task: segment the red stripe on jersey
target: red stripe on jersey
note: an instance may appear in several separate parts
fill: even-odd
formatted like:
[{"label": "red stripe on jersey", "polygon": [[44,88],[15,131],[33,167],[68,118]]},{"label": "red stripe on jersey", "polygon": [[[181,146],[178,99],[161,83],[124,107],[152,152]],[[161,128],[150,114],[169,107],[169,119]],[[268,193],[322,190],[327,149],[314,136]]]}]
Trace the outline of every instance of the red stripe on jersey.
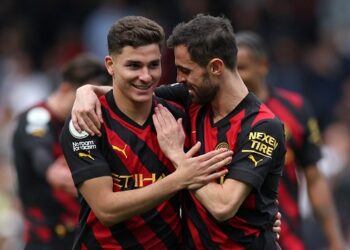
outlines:
[{"label": "red stripe on jersey", "polygon": [[63,206],[66,211],[62,211],[64,212],[68,212],[70,216],[76,220],[78,217],[80,206],[77,201],[75,197],[68,193],[55,188],[53,189],[52,190],[52,194],[58,203],[59,203]]},{"label": "red stripe on jersey", "polygon": [[231,225],[235,228],[240,229],[244,231],[244,235],[247,236],[253,236],[256,238],[260,235],[261,231],[260,229],[256,228],[249,227],[246,220],[236,215],[234,217],[229,220],[230,225]]},{"label": "red stripe on jersey", "polygon": [[261,104],[258,115],[255,117],[254,121],[253,121],[251,126],[253,126],[259,122],[265,119],[273,119],[275,116],[267,106],[263,104]]},{"label": "red stripe on jersey", "polygon": [[55,143],[53,146],[53,150],[52,151],[56,159],[57,158],[59,157],[62,156],[63,152],[62,154],[62,149],[59,143]]},{"label": "red stripe on jersey", "polygon": [[242,120],[245,116],[245,110],[240,111],[240,112],[230,119],[230,122],[231,126],[229,130],[226,134],[228,142],[229,143],[231,148],[230,149],[234,151],[235,150],[234,146],[235,147],[238,136],[237,136],[240,132],[242,128],[241,127],[241,122]]},{"label": "red stripe on jersey", "polygon": [[283,250],[304,250],[305,248],[304,244],[299,237],[292,232],[289,227],[287,221],[284,221],[283,216],[281,220],[282,223],[280,237],[279,242]]},{"label": "red stripe on jersey", "polygon": [[[159,238],[155,234],[147,225],[141,216],[136,216],[124,222],[137,239],[140,244],[146,246],[148,241],[152,238],[152,242],[159,246],[165,247]],[[148,180],[151,174],[147,169],[141,162],[136,154],[130,150],[127,150],[128,158],[121,156],[119,158],[128,169],[129,173],[132,175],[135,173],[140,176],[141,174],[147,176]],[[166,222],[170,222],[169,226],[171,227],[174,232],[179,232],[179,220],[177,224],[174,224],[174,220],[177,218],[176,213],[173,208],[168,201],[164,201],[161,205],[157,207],[159,214]],[[112,145],[124,145],[124,143],[118,135],[109,129],[105,126],[108,135],[108,139]],[[142,178],[136,178],[134,179],[136,187],[142,184],[136,181]],[[146,186],[154,182],[149,181],[145,181],[142,183]],[[113,179],[114,186],[119,184]],[[166,217],[170,214],[174,216]],[[115,152],[116,154],[120,154],[119,152]],[[167,213],[168,215],[163,215]],[[165,210],[165,212],[162,211]]]},{"label": "red stripe on jersey", "polygon": [[[159,146],[156,135],[152,130],[151,126],[150,125],[146,127],[142,128],[140,128],[136,127],[124,120],[113,112],[107,103],[105,96],[103,96],[100,100],[104,108],[108,111],[108,115],[123,126],[129,130],[136,136],[141,140],[157,155],[159,160],[163,163],[163,165],[167,166],[171,172],[175,171],[175,169],[168,158],[164,155]],[[126,145],[124,141],[122,141],[122,139],[117,136],[119,141],[118,147],[119,145],[123,146]],[[117,133],[113,132],[111,133],[115,134]],[[111,130],[108,131],[111,132]]]},{"label": "red stripe on jersey", "polygon": [[270,109],[274,112],[285,125],[290,132],[291,132],[294,139],[297,145],[300,147],[302,143],[303,128],[298,121],[290,111],[280,102],[276,99],[274,98],[270,98],[266,104],[267,104]]},{"label": "red stripe on jersey", "polygon": [[197,141],[197,131],[196,123],[198,115],[198,110],[202,107],[199,105],[191,105],[190,108],[189,115],[191,119],[190,118],[191,126],[191,136],[190,134],[191,140],[191,145],[195,145],[195,144]]},{"label": "red stripe on jersey", "polygon": [[278,94],[279,94],[289,101],[296,107],[300,109],[303,105],[303,100],[301,96],[297,93],[292,92],[287,90],[277,88],[276,90]]},{"label": "red stripe on jersey", "polygon": [[299,217],[299,212],[298,205],[295,200],[293,200],[285,186],[285,183],[281,182],[279,184],[279,196],[278,194],[279,205],[285,212],[292,221],[292,223],[295,223],[295,221],[298,221]]},{"label": "red stripe on jersey", "polygon": [[30,218],[31,217],[32,217],[38,220],[43,221],[45,219],[44,215],[41,210],[40,208],[36,207],[31,207],[27,209],[26,212]]},{"label": "red stripe on jersey", "polygon": [[115,249],[117,250],[122,249],[119,244],[113,237],[109,229],[101,224],[101,223],[97,218],[93,212],[91,211],[87,219],[86,223],[90,226],[94,236],[99,243],[102,248],[105,249]]},{"label": "red stripe on jersey", "polygon": [[40,239],[41,240],[45,242],[49,242],[51,240],[52,236],[50,229],[48,227],[40,226],[36,226],[34,229],[37,235]]},{"label": "red stripe on jersey", "polygon": [[189,231],[191,235],[192,239],[197,250],[204,250],[206,249],[202,243],[201,240],[199,233],[196,228],[196,226],[195,226],[190,218],[187,218],[187,225],[189,229]]},{"label": "red stripe on jersey", "polygon": [[[216,244],[220,245],[220,249],[225,250],[235,249],[236,250],[244,250],[244,247],[243,247],[234,241],[231,240],[218,226],[209,215],[209,213],[193,195],[191,193],[191,198],[195,204],[197,212],[198,212],[201,218],[203,223],[205,223],[207,229],[210,235],[209,235],[212,242]],[[197,248],[197,244],[201,245],[202,247],[202,243],[198,244],[201,240],[199,236],[199,232],[198,232],[196,227],[192,224],[191,220],[189,218],[188,221],[191,222],[189,226],[190,226],[190,231]],[[235,224],[234,226],[236,228],[237,228]],[[203,249],[205,249],[204,246]]]},{"label": "red stripe on jersey", "polygon": [[142,245],[145,249],[166,249],[166,247],[163,243],[161,239],[157,237],[153,231],[149,228],[144,220],[139,216],[135,216],[130,219],[124,222],[126,225],[128,229],[134,236],[136,238],[138,243]]},{"label": "red stripe on jersey", "polygon": [[88,250],[88,249],[84,243],[82,243],[81,248],[81,250]]},{"label": "red stripe on jersey", "polygon": [[204,139],[205,137],[204,144],[204,148],[205,152],[209,152],[215,149],[217,145],[218,141],[217,142],[218,129],[215,127],[211,127],[211,124],[209,112],[207,112],[205,116],[204,123]]}]

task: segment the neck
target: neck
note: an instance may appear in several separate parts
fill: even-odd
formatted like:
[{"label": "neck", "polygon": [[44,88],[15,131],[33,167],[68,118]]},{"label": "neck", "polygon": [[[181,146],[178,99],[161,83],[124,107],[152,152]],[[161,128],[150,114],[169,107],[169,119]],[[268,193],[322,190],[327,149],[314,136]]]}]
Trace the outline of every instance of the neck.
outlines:
[{"label": "neck", "polygon": [[146,102],[134,102],[129,100],[131,99],[126,98],[121,94],[113,88],[113,92],[114,100],[117,106],[121,112],[122,112],[132,120],[138,124],[142,126],[147,120],[151,112],[152,106],[152,99]]},{"label": "neck", "polygon": [[213,121],[216,122],[223,118],[238,106],[239,103],[245,98],[248,93],[248,90],[237,72],[225,72],[225,74],[220,81],[220,88],[215,98],[211,103],[213,114]]}]

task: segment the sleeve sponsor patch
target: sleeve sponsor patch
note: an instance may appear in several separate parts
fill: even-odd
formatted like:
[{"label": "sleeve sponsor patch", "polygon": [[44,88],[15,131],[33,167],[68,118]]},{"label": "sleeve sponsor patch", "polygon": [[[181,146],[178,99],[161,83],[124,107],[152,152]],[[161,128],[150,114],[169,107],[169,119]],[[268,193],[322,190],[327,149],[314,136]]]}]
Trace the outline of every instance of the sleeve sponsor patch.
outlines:
[{"label": "sleeve sponsor patch", "polygon": [[278,147],[278,143],[276,139],[268,134],[264,132],[257,132],[253,131],[255,132],[250,132],[249,135],[250,148],[246,148],[241,151],[244,152],[249,152],[253,153],[269,158],[273,157],[272,156],[273,151]]}]

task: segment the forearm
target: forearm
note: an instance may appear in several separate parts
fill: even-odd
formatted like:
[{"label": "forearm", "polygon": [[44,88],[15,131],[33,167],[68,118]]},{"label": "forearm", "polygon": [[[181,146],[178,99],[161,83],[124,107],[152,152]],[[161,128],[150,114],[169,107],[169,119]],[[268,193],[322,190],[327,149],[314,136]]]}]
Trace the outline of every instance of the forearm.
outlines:
[{"label": "forearm", "polygon": [[207,210],[219,221],[224,221],[234,216],[243,202],[250,192],[251,188],[247,185],[241,182],[232,179],[228,179],[222,184],[212,182],[197,190],[193,191],[193,192],[196,197]]},{"label": "forearm", "polygon": [[[106,226],[111,226],[117,223],[127,220],[134,216],[139,215],[148,211],[171,197],[183,187],[179,182],[175,175],[169,175],[150,185],[137,189],[125,191],[113,192],[110,189],[110,185],[104,185],[105,188],[99,188],[99,191],[92,195],[91,192],[91,188],[96,190],[96,186],[85,187],[79,188],[82,194],[100,221]],[[106,183],[106,178],[109,178],[111,186],[113,184],[110,177],[95,178],[101,180],[99,181]],[[94,179],[90,180],[94,182]]]},{"label": "forearm", "polygon": [[100,96],[104,95],[111,90],[112,90],[113,87],[111,86],[104,86],[92,85],[88,85],[90,89],[94,91],[93,92],[98,96]]},{"label": "forearm", "polygon": [[325,179],[321,174],[317,179],[308,184],[308,192],[310,200],[315,216],[320,223],[323,229],[326,238],[332,250],[339,249],[343,249],[343,242],[342,238],[339,224],[331,193],[328,184]]}]

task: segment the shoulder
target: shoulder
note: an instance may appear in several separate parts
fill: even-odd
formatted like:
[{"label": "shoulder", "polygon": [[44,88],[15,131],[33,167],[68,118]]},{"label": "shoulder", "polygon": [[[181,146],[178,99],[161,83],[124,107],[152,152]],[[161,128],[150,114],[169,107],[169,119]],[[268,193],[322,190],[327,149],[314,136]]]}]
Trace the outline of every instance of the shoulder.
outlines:
[{"label": "shoulder", "polygon": [[300,109],[304,106],[306,101],[305,97],[300,94],[300,93],[285,89],[279,88],[275,88],[272,93],[272,97],[278,98],[283,100],[291,104],[295,107]]},{"label": "shoulder", "polygon": [[49,111],[46,107],[42,105],[38,105],[31,108],[26,111],[20,116],[19,121],[19,126],[23,126],[26,134],[37,137],[41,137],[45,136],[48,132],[50,128],[49,124],[51,123],[52,117]]}]

